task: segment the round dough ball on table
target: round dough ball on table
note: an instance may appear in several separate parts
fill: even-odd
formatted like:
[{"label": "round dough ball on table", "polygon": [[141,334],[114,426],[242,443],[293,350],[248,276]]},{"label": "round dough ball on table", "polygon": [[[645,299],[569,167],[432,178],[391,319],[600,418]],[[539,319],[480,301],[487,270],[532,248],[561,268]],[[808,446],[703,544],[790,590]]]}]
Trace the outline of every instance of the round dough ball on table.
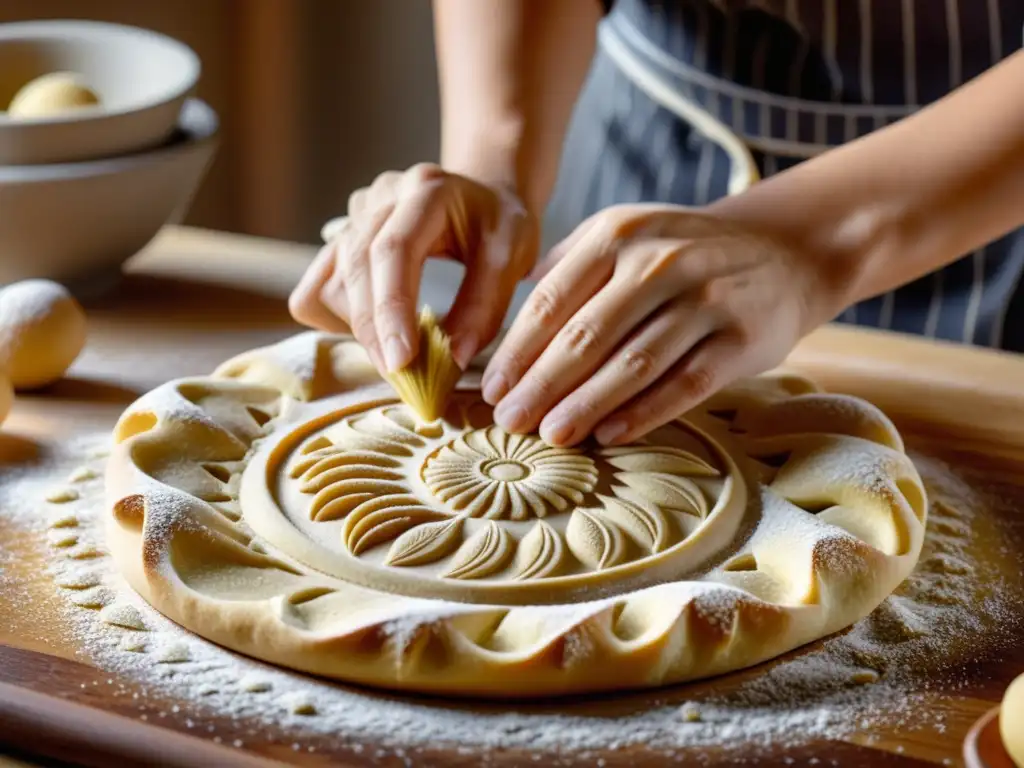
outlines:
[{"label": "round dough ball on table", "polygon": [[999,719],[1001,736],[1006,750],[1017,766],[1024,768],[1024,675],[1020,675],[1009,687],[1002,702]]},{"label": "round dough ball on table", "polygon": [[0,369],[4,370],[15,390],[29,390],[39,388],[59,380],[81,352],[86,340],[86,320],[84,310],[65,287],[49,280],[35,279],[12,284],[0,290]]},{"label": "round dough ball on table", "polygon": [[74,73],[64,72],[56,72],[36,78],[21,88],[11,102],[7,110],[9,117],[26,119],[43,118],[57,115],[85,107],[98,105],[100,100],[97,94],[85,84],[82,77]]}]

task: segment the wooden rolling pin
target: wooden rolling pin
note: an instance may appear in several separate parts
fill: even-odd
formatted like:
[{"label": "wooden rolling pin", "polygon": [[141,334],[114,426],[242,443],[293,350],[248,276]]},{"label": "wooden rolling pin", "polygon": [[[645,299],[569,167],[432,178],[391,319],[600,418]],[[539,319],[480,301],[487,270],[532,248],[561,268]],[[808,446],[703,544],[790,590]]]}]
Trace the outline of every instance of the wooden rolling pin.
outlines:
[{"label": "wooden rolling pin", "polygon": [[198,766],[217,766],[221,768],[282,768],[285,764],[219,745],[167,729],[0,682],[0,745],[7,745],[29,755],[64,761],[73,765],[94,768],[120,768],[137,765],[157,765],[168,768],[194,768]]}]

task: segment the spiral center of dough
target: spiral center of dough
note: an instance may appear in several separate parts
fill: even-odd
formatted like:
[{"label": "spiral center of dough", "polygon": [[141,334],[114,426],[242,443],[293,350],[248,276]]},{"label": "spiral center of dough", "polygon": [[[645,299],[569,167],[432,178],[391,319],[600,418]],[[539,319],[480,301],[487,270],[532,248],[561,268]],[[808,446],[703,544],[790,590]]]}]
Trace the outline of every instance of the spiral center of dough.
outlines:
[{"label": "spiral center of dough", "polygon": [[495,481],[508,482],[513,482],[524,479],[528,475],[530,471],[528,467],[518,462],[509,460],[498,460],[487,462],[481,467],[484,474]]}]

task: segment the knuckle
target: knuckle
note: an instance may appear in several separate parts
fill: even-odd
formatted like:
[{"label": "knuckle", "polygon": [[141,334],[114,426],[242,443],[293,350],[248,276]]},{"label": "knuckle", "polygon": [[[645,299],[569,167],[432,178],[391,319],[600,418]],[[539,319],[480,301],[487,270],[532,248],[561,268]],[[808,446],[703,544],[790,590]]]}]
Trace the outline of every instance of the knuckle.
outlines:
[{"label": "knuckle", "polygon": [[420,183],[425,183],[434,182],[444,178],[445,172],[440,166],[434,163],[422,162],[411,166],[407,172],[408,176],[414,181]]},{"label": "knuckle", "polygon": [[532,293],[528,301],[527,317],[533,317],[537,324],[544,325],[555,322],[559,312],[560,298],[557,292],[553,287],[540,285]]},{"label": "knuckle", "polygon": [[376,231],[383,227],[395,209],[395,204],[393,198],[373,208],[369,215],[369,223],[368,232]]},{"label": "knuckle", "polygon": [[702,281],[696,291],[696,298],[699,304],[712,307],[721,307],[726,304],[731,294],[730,287],[725,280],[714,278],[710,278]]},{"label": "knuckle", "polygon": [[373,241],[371,245],[371,258],[375,260],[384,260],[399,259],[403,258],[408,248],[408,243],[406,238],[396,234],[390,233],[386,234],[378,235]]},{"label": "knuckle", "polygon": [[529,390],[537,399],[546,401],[555,394],[555,383],[549,376],[532,373],[526,377],[526,383]]},{"label": "knuckle", "polygon": [[595,351],[598,345],[599,329],[589,320],[573,320],[562,330],[562,344],[569,353],[578,357],[586,357]]},{"label": "knuckle", "polygon": [[597,422],[601,414],[598,408],[598,403],[596,398],[589,397],[585,398],[575,398],[566,409],[566,414],[569,420],[578,424],[590,426]]},{"label": "knuckle", "polygon": [[369,275],[369,267],[368,260],[352,252],[348,252],[342,262],[342,269],[335,273],[335,277],[340,281],[343,279],[354,285],[358,284],[365,280]]},{"label": "knuckle", "polygon": [[710,395],[714,388],[715,378],[714,372],[707,368],[696,368],[682,371],[676,382],[677,392],[689,400],[700,400]]},{"label": "knuckle", "polygon": [[374,309],[377,314],[398,315],[409,312],[411,310],[413,303],[408,297],[397,293],[390,293],[382,296],[375,302]]},{"label": "knuckle", "polygon": [[360,341],[364,343],[370,343],[375,340],[375,328],[373,316],[365,312],[361,312],[357,315],[354,313],[350,320],[350,327],[354,336]]},{"label": "knuckle", "polygon": [[401,173],[393,170],[389,170],[381,173],[375,178],[371,186],[378,189],[390,187],[399,181],[402,175]]},{"label": "knuckle", "polygon": [[351,193],[348,198],[347,205],[347,209],[350,216],[356,216],[365,206],[367,201],[368,193],[367,188],[360,188]]},{"label": "knuckle", "polygon": [[622,360],[622,368],[628,379],[636,381],[647,381],[653,376],[657,363],[657,356],[649,350],[644,348],[630,348],[625,351]]}]

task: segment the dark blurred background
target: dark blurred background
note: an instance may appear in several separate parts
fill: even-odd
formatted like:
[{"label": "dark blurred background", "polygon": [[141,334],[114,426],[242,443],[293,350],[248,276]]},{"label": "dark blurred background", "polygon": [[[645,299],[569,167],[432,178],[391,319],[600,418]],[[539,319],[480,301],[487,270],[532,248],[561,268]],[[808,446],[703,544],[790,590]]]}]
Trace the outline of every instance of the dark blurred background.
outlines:
[{"label": "dark blurred background", "polygon": [[90,19],[134,25],[165,33],[191,46],[202,59],[204,69],[197,92],[221,117],[221,144],[218,154],[186,222],[197,226],[310,242],[318,242],[321,223],[343,211],[349,194],[384,169],[405,167],[421,160],[436,160],[439,149],[438,103],[429,0],[0,0],[0,23],[36,19]]}]

